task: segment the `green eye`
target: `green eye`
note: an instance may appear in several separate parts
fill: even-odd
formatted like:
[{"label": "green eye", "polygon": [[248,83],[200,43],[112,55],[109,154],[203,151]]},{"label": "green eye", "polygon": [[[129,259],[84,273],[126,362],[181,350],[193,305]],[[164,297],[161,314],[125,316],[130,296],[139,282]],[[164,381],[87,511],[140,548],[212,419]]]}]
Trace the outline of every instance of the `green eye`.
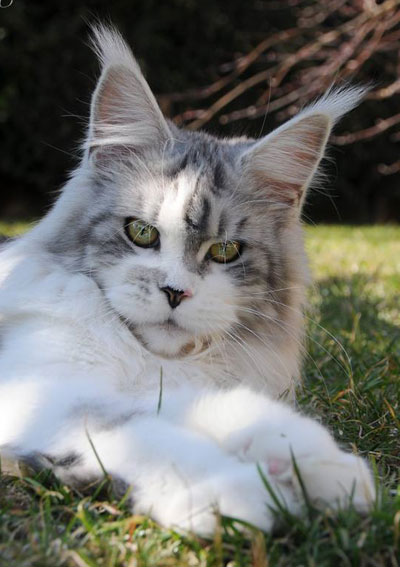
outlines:
[{"label": "green eye", "polygon": [[155,247],[159,242],[159,233],[157,229],[153,226],[140,219],[128,219],[125,229],[128,238],[138,246],[146,248]]},{"label": "green eye", "polygon": [[218,263],[227,263],[231,262],[235,260],[239,257],[241,249],[241,244],[236,241],[227,241],[213,244],[210,248],[208,253],[208,257],[212,260]]}]

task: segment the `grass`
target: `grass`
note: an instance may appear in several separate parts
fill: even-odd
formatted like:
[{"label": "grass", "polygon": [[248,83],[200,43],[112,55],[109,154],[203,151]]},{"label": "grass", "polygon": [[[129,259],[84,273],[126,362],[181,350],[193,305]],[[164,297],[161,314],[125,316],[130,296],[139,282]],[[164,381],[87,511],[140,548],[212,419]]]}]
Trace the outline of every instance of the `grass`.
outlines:
[{"label": "grass", "polygon": [[212,543],[161,528],[146,518],[132,517],[123,502],[116,501],[106,490],[94,496],[83,496],[62,485],[44,473],[33,478],[18,479],[7,477],[0,478],[0,565],[18,567],[122,567],[204,566],[211,567],[331,567],[399,567],[400,563],[400,275],[400,227],[369,227],[361,228],[320,226],[307,229],[307,246],[316,283],[310,294],[310,313],[308,321],[308,354],[305,361],[304,383],[299,392],[300,403],[306,411],[320,418],[331,430],[342,446],[369,457],[381,480],[378,501],[369,515],[362,517],[353,510],[344,510],[336,515],[309,510],[301,520],[285,516],[281,527],[273,536],[253,530],[249,536],[241,535],[234,520],[222,519],[220,528]]}]

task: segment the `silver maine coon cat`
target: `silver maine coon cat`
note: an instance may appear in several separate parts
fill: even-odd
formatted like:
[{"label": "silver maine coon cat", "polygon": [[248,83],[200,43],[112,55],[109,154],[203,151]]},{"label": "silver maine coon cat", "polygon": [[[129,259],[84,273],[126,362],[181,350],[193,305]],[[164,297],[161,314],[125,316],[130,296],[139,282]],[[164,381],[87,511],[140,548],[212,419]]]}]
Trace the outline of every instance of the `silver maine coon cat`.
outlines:
[{"label": "silver maine coon cat", "polygon": [[355,88],[333,91],[263,139],[219,139],[203,133],[181,130],[165,119],[131,52],[117,32],[100,26],[93,32],[102,70],[92,101],[90,121],[82,160],[52,210],[26,235],[4,246],[0,254],[0,450],[3,458],[24,459],[38,467],[48,467],[65,482],[78,486],[102,477],[104,468],[119,486],[131,487],[132,510],[149,515],[163,524],[210,535],[216,525],[216,510],[269,530],[275,525],[274,502],[263,483],[257,462],[276,496],[294,515],[302,512],[302,489],[293,464],[293,454],[310,499],[316,506],[346,506],[350,499],[359,510],[367,509],[375,494],[369,469],[363,459],[342,451],[325,428],[276,399],[284,394],[291,396],[298,377],[303,324],[302,311],[308,275],[299,215],[305,191],[314,177],[334,122],[357,103],[363,91]]}]

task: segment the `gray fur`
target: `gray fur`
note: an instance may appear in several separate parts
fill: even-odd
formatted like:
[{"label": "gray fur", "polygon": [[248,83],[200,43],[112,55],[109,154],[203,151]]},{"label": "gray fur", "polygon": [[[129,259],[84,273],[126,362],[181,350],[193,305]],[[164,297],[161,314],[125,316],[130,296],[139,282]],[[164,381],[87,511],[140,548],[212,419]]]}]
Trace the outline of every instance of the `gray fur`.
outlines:
[{"label": "gray fur", "polygon": [[[181,129],[164,118],[129,49],[118,34],[103,28],[95,30],[96,46],[102,65],[102,72],[92,100],[91,120],[84,147],[85,152],[81,163],[48,220],[58,227],[46,241],[47,248],[66,269],[80,272],[93,279],[104,294],[107,304],[139,339],[147,334],[144,325],[175,323],[174,316],[165,312],[167,299],[161,288],[184,289],[203,285],[202,300],[205,307],[214,290],[206,287],[207,281],[220,282],[219,297],[224,302],[223,290],[234,288],[236,316],[226,319],[236,337],[273,367],[271,356],[281,361],[274,369],[276,384],[281,378],[279,374],[285,366],[283,382],[288,383],[298,375],[302,333],[302,316],[308,273],[299,218],[305,191],[316,173],[330,129],[337,119],[357,102],[363,91],[356,88],[329,93],[318,102],[265,138],[257,140],[244,137],[224,139],[205,133]],[[157,246],[144,250],[131,241],[126,226],[131,218],[140,219],[162,231]],[[240,256],[230,263],[216,265],[204,248],[212,242],[230,241],[240,242]],[[214,327],[208,332],[214,337],[220,333],[216,316]],[[162,314],[159,322],[151,309],[155,304]],[[167,238],[175,239],[173,247],[165,252]],[[183,313],[185,308],[179,306],[175,311]],[[223,277],[209,279],[217,273]],[[142,339],[147,346],[151,341]]]},{"label": "gray fur", "polygon": [[[221,140],[199,132],[185,132],[175,129],[175,136],[180,141],[168,144],[166,149],[157,155],[152,148],[148,153],[142,151],[139,163],[134,152],[127,161],[107,164],[115,170],[105,192],[101,165],[90,180],[87,189],[92,206],[84,207],[59,230],[59,238],[52,242],[50,249],[59,256],[60,260],[90,276],[100,283],[98,273],[139,252],[127,239],[123,227],[126,217],[148,218],[144,205],[153,212],[148,222],[157,225],[157,215],[162,205],[163,193],[155,194],[149,206],[146,184],[150,182],[174,184],[179,177],[188,173],[198,177],[186,205],[184,215],[186,229],[184,262],[188,269],[204,278],[211,268],[210,260],[197,261],[196,257],[202,243],[211,236],[217,236],[224,241],[225,233],[244,244],[240,259],[221,268],[249,300],[244,307],[253,311],[254,315],[247,311],[239,312],[240,325],[234,331],[245,340],[249,340],[251,333],[287,337],[292,332],[289,321],[293,304],[288,288],[303,285],[296,274],[301,272],[300,266],[291,273],[291,262],[304,263],[303,256],[294,259],[285,230],[293,220],[294,212],[285,206],[279,207],[259,192],[244,175],[240,159],[243,149],[249,147],[251,140]],[[136,283],[135,297],[145,306],[148,302],[151,281],[160,287],[164,284],[166,274],[136,270],[130,276]],[[272,299],[268,304],[268,319],[261,316],[265,312],[266,298]],[[287,323],[287,333],[283,332]]]},{"label": "gray fur", "polygon": [[[332,122],[356,101],[360,92],[346,92],[341,106],[339,96],[328,97],[261,141],[243,138],[225,140],[205,133],[181,130],[164,118],[130,51],[118,34],[100,28],[96,32],[102,72],[92,100],[91,117],[82,160],[52,211],[32,232],[32,241],[41,243],[46,257],[61,265],[60,280],[69,279],[63,270],[90,278],[98,288],[79,276],[95,299],[96,311],[90,310],[91,332],[107,330],[104,340],[85,343],[77,320],[77,351],[70,356],[87,365],[93,351],[111,348],[111,358],[121,364],[121,380],[143,380],[143,388],[155,378],[152,364],[163,368],[164,359],[178,359],[172,381],[187,380],[207,380],[222,388],[247,382],[274,397],[291,391],[298,376],[303,327],[302,313],[308,276],[299,216],[303,195],[317,169]],[[132,423],[146,411],[127,395],[126,405],[83,397],[69,413],[67,426],[83,421],[90,432],[105,434]],[[99,480],[86,455],[77,453],[75,445],[57,451],[54,447],[14,452],[36,468],[51,468],[60,479],[79,487]],[[145,243],[129,231],[129,223],[137,218],[158,231],[155,240]],[[238,254],[231,262],[221,263],[212,254],[212,245],[236,241]],[[179,302],[170,302],[172,290],[179,291]],[[115,478],[116,488],[123,494],[126,485]],[[67,306],[74,307],[68,295]],[[138,368],[132,363],[137,356]]]},{"label": "gray fur", "polygon": [[[162,190],[149,192],[148,185],[152,184],[158,187],[177,187],[180,179],[190,176],[195,180],[182,215],[186,226],[184,263],[190,271],[206,278],[212,265],[209,259],[197,260],[197,254],[203,242],[212,236],[224,240],[226,236],[243,244],[241,256],[235,262],[219,267],[226,273],[237,288],[241,288],[249,298],[244,311],[237,313],[241,324],[234,331],[248,341],[249,333],[281,335],[293,307],[290,291],[286,288],[304,285],[301,264],[304,260],[302,254],[294,259],[287,230],[297,217],[297,212],[269,197],[267,188],[257,186],[245,171],[242,156],[256,142],[245,138],[224,140],[202,132],[184,131],[169,123],[173,138],[162,147],[142,147],[139,153],[124,147],[121,160],[116,147],[112,148],[109,159],[105,160],[107,149],[103,149],[101,159],[91,158],[94,167],[86,180],[86,194],[82,196],[83,206],[68,218],[48,248],[67,266],[90,276],[102,287],[100,273],[141,252],[127,238],[124,229],[125,220],[130,217],[142,218],[157,226],[159,212],[163,204],[164,194]],[[166,274],[136,269],[127,277],[137,284],[133,296],[142,302],[143,306],[147,305],[151,285],[162,287],[165,283]],[[261,316],[265,311],[266,297],[273,299],[268,304],[268,319]],[[294,261],[297,265],[292,273],[291,265]],[[164,245],[161,239],[161,254]]]}]

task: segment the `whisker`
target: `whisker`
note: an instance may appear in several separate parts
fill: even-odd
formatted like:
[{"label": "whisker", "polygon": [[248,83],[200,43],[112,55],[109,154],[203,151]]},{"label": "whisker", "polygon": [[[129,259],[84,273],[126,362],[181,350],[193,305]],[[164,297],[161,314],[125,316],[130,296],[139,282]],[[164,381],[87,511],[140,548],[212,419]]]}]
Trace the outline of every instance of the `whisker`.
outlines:
[{"label": "whisker", "polygon": [[[264,318],[272,322],[281,328],[287,333],[289,337],[295,341],[299,348],[302,355],[309,359],[313,364],[318,372],[320,373],[320,369],[316,361],[312,356],[307,350],[304,345],[298,337],[296,333],[291,333],[291,327],[293,327],[282,321],[253,309],[239,308],[239,309],[244,311],[249,312],[261,318]],[[310,336],[309,337],[305,332],[305,336],[316,343],[322,349],[334,360],[334,358],[324,346]],[[339,364],[340,365],[339,361],[335,361]],[[344,368],[341,366],[342,370]]]},{"label": "whisker", "polygon": [[258,333],[249,328],[245,325],[241,323],[237,323],[239,326],[243,328],[254,336],[260,341],[277,360],[280,365],[284,369],[286,376],[287,376],[291,375],[287,367],[280,356],[273,350],[272,346],[260,337]]},{"label": "whisker", "polygon": [[318,346],[331,357],[331,358],[347,376],[347,374],[353,375],[352,363],[349,355],[342,343],[327,329],[321,325],[314,319],[309,316],[305,313],[300,310],[293,307],[289,305],[278,301],[271,298],[264,298],[259,301],[264,301],[273,304],[282,306],[300,315],[310,322],[314,324],[329,336],[341,350],[343,352],[348,363],[348,369],[331,353],[320,343],[310,335],[306,334],[307,338],[308,338]]}]

